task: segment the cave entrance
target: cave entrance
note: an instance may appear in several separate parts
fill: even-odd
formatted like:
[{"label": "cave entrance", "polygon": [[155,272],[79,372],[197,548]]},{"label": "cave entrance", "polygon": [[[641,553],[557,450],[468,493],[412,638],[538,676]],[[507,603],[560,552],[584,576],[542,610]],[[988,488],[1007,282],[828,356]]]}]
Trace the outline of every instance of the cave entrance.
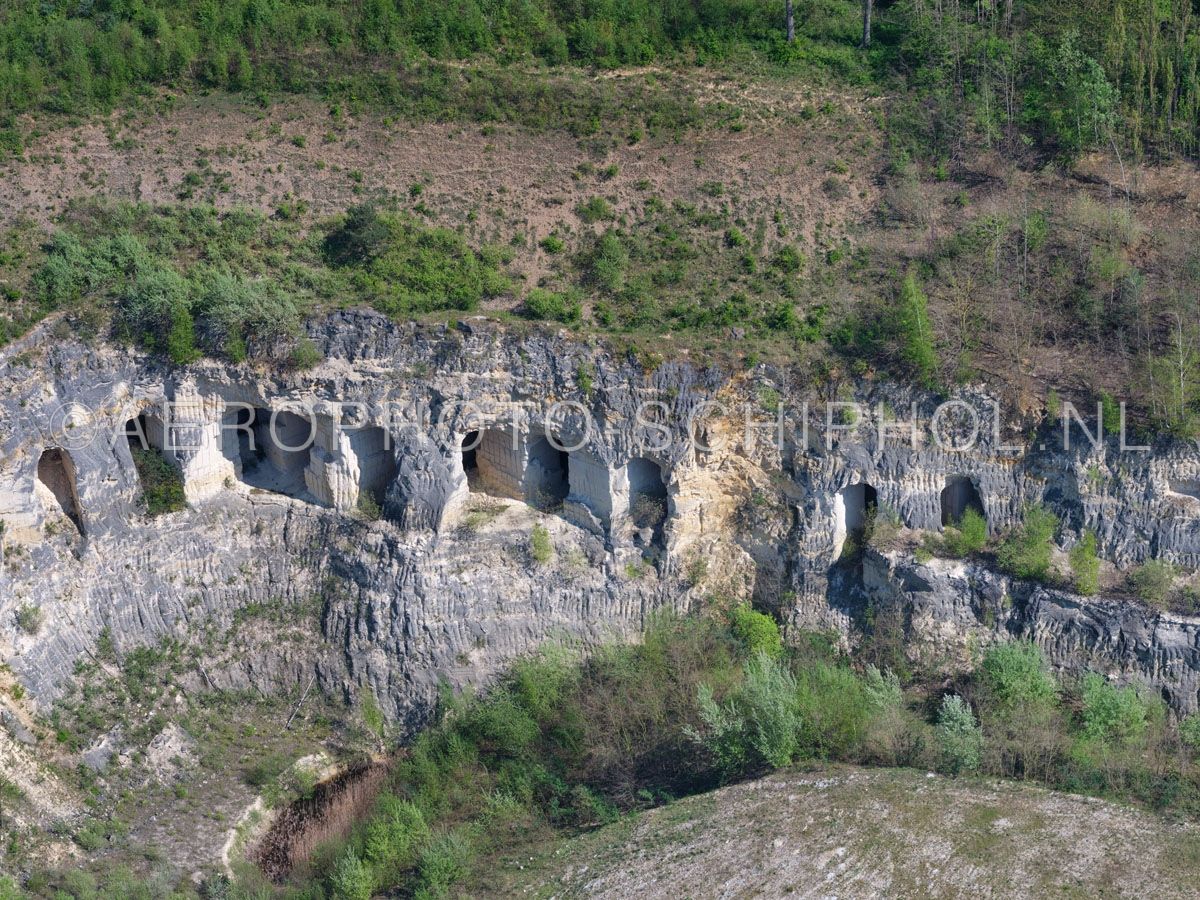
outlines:
[{"label": "cave entrance", "polygon": [[125,429],[131,456],[141,487],[143,499],[147,512],[152,515],[179,510],[186,505],[184,484],[169,431],[158,416],[144,412],[127,421]]},{"label": "cave entrance", "polygon": [[253,488],[294,497],[307,497],[305,473],[311,460],[311,451],[315,437],[315,427],[309,419],[288,411],[273,412],[268,409],[242,406],[235,411],[233,424],[237,427],[237,449],[242,481]]},{"label": "cave entrance", "polygon": [[645,458],[635,458],[627,464],[626,471],[629,488],[629,517],[638,530],[652,529],[656,538],[660,537],[667,517],[668,507],[668,492],[660,464]]},{"label": "cave entrance", "polygon": [[482,429],[469,432],[461,441],[462,464],[470,492],[502,497],[517,498],[522,497],[522,465],[517,449],[514,445],[514,433],[507,429]]},{"label": "cave entrance", "polygon": [[125,431],[131,451],[148,451],[155,450],[167,457],[168,437],[166,429],[162,421],[159,417],[144,412],[126,422]]},{"label": "cave entrance", "polygon": [[359,475],[360,506],[365,495],[378,507],[382,508],[389,487],[397,477],[398,469],[393,445],[387,430],[381,427],[369,427],[351,431],[348,436],[351,449],[357,459]]},{"label": "cave entrance", "polygon": [[82,536],[84,531],[78,497],[76,469],[73,460],[68,451],[58,448],[52,448],[45,450],[39,459],[37,470],[37,487],[46,511],[52,514],[57,513],[67,518]]},{"label": "cave entrance", "polygon": [[948,479],[940,497],[941,515],[941,523],[942,527],[957,525],[967,511],[971,510],[986,518],[981,498],[972,480],[965,476],[953,476]]},{"label": "cave entrance", "polygon": [[543,511],[552,511],[560,508],[570,492],[570,452],[558,448],[555,444],[562,445],[562,441],[552,441],[544,435],[529,446],[528,467],[525,480],[525,493],[527,502],[532,506]]},{"label": "cave entrance", "polygon": [[877,510],[877,491],[871,484],[860,482],[846,487],[835,496],[834,503],[834,557],[839,558],[847,548],[847,538],[851,539],[849,549],[855,553],[861,550],[865,533]]},{"label": "cave entrance", "polygon": [[873,518],[877,507],[877,490],[868,483],[858,483],[847,487],[842,492],[843,505],[845,518],[845,527],[848,533],[862,533]]}]

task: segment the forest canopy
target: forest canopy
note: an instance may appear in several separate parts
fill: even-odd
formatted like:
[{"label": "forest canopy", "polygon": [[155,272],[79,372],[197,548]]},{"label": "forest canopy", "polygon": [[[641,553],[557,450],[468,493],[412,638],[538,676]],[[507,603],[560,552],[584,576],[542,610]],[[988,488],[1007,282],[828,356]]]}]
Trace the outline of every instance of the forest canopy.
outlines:
[{"label": "forest canopy", "polygon": [[609,68],[653,64],[709,65],[734,57],[774,67],[824,69],[834,79],[908,87],[911,102],[900,104],[914,147],[943,155],[972,125],[992,140],[1037,139],[1065,152],[1119,142],[1138,151],[1151,146],[1194,155],[1197,149],[1199,22],[1193,0],[984,0],[978,3],[903,0],[874,3],[874,38],[868,51],[859,50],[861,5],[857,0],[796,0],[796,42],[787,43],[782,2],[759,0],[459,0],[450,4],[433,0],[219,0],[179,3],[162,0],[3,0],[0,9],[0,149],[21,150],[16,114],[46,112],[74,114],[106,109],[152,87],[194,85],[257,93],[318,90],[386,101],[414,88],[398,74],[425,62],[469,58]]}]

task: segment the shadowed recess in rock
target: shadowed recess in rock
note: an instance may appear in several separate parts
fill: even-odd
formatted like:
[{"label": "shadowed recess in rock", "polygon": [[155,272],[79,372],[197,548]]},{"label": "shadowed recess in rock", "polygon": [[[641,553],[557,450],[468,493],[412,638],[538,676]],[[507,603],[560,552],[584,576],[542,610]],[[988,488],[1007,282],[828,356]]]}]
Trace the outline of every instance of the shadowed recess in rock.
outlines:
[{"label": "shadowed recess in rock", "polygon": [[43,452],[39,460],[37,470],[38,492],[48,513],[58,512],[71,521],[80,534],[84,533],[77,488],[76,468],[68,451],[58,448],[52,448]]},{"label": "shadowed recess in rock", "polygon": [[529,504],[539,509],[547,510],[559,508],[570,493],[570,452],[558,448],[564,445],[560,440],[551,441],[550,437],[540,437],[530,445],[528,468],[526,474],[526,499]]},{"label": "shadowed recess in rock", "polygon": [[942,526],[957,524],[969,509],[986,518],[981,498],[972,480],[965,476],[951,476],[940,494],[941,518]]},{"label": "shadowed recess in rock", "polygon": [[667,517],[667,504],[668,492],[660,465],[652,460],[644,458],[634,458],[628,463],[626,469],[629,486],[629,516],[637,529],[653,529],[657,538]]},{"label": "shadowed recess in rock", "polygon": [[[306,487],[305,472],[309,465],[314,438],[314,425],[309,419],[291,412],[245,407],[239,407],[226,413],[224,438],[230,458],[234,459],[240,479],[252,488],[310,500]],[[236,454],[230,453],[236,435]]]},{"label": "shadowed recess in rock", "polygon": [[395,454],[395,448],[386,429],[379,427],[368,427],[348,432],[350,447],[357,461],[360,493],[369,496],[377,504],[382,505],[389,487],[396,478],[398,470]]}]

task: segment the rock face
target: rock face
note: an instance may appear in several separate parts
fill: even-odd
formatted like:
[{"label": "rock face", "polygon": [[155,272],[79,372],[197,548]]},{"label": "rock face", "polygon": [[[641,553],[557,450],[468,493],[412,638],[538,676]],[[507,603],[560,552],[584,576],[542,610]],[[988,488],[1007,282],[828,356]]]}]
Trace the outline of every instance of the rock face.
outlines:
[{"label": "rock face", "polygon": [[[834,628],[851,641],[863,603],[902,608],[912,650],[957,664],[977,637],[1031,636],[1064,668],[1092,667],[1155,685],[1181,710],[1197,706],[1197,622],[1008,581],[982,569],[868,553],[853,578],[834,564],[871,503],[890,508],[908,528],[933,530],[975,506],[995,532],[1017,524],[1027,503],[1045,502],[1061,516],[1064,547],[1089,528],[1098,534],[1101,556],[1123,566],[1154,556],[1200,566],[1200,453],[1185,444],[1123,451],[1114,436],[1092,441],[1079,423],[1066,433],[1004,418],[989,396],[968,391],[947,405],[893,386],[862,386],[852,400],[825,405],[795,389],[796,374],[762,368],[746,377],[674,363],[647,374],[636,362],[558,335],[507,333],[480,319],[452,328],[399,325],[372,313],[346,312],[309,325],[326,360],[310,371],[283,373],[211,362],[171,371],[127,348],[87,347],[51,337],[51,326],[0,352],[0,513],[5,551],[0,577],[0,651],[41,708],[58,696],[77,659],[90,657],[102,635],[120,651],[170,638],[202,648],[195,685],[290,691],[314,679],[327,694],[351,701],[368,689],[395,719],[417,725],[441,682],[474,684],[550,637],[592,641],[635,634],[652,612],[694,608],[710,596],[748,596],[777,609],[788,627]],[[149,520],[127,434],[160,450],[181,474],[190,509]],[[16,611],[30,605],[42,610],[42,627],[32,634],[18,626]],[[530,550],[535,525],[548,529],[552,558]]]}]

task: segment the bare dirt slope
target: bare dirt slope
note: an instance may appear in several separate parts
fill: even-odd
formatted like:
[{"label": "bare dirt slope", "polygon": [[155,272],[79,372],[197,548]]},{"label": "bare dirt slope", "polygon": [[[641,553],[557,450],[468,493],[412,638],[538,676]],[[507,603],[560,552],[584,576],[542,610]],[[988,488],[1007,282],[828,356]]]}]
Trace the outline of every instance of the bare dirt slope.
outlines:
[{"label": "bare dirt slope", "polygon": [[542,858],[507,859],[500,891],[512,896],[646,898],[770,897],[907,898],[946,897],[1194,897],[1200,868],[1200,829],[1171,824],[1147,812],[1099,800],[1014,783],[948,778],[907,770],[832,768],[805,773],[791,771],[682,801],[606,827],[548,851]]},{"label": "bare dirt slope", "polygon": [[878,198],[867,166],[856,165],[838,177],[850,188],[835,200],[820,189],[830,163],[829,145],[840,144],[848,162],[878,151],[878,138],[859,104],[837,97],[809,122],[791,114],[786,99],[802,102],[792,91],[767,106],[739,96],[751,127],[741,130],[715,126],[621,142],[581,141],[563,132],[538,133],[514,126],[458,123],[405,122],[371,114],[331,117],[328,106],[299,97],[283,98],[266,111],[226,94],[184,98],[168,111],[118,114],[45,134],[0,179],[0,225],[22,216],[47,223],[71,198],[96,195],[143,202],[208,201],[220,207],[245,206],[272,212],[283,203],[302,202],[309,213],[324,217],[380,193],[418,196],[431,217],[453,227],[468,224],[478,237],[506,239],[519,232],[536,240],[558,228],[577,226],[574,206],[591,196],[606,196],[621,213],[655,193],[667,200],[702,198],[707,187],[718,183],[735,207],[785,208],[801,234],[831,228],[836,232],[863,215]]}]

